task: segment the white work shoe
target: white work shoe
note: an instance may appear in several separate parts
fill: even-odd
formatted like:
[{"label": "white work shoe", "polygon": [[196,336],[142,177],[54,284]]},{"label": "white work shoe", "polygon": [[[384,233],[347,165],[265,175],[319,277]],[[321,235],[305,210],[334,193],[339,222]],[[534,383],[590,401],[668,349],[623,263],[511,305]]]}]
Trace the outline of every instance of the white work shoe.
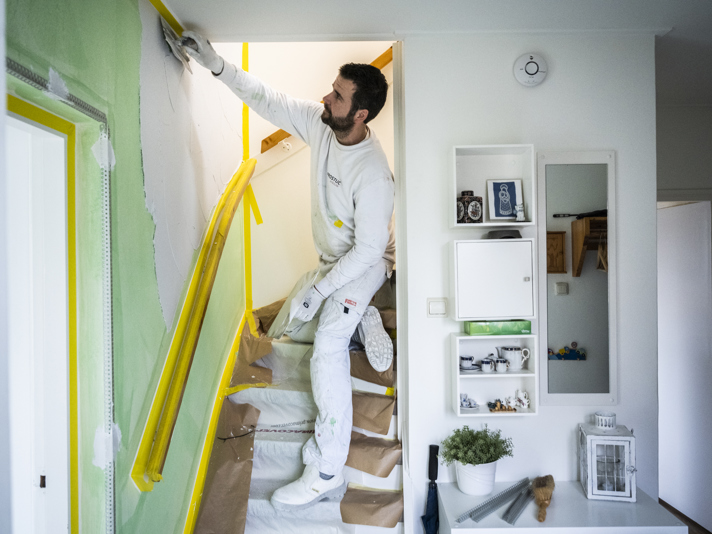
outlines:
[{"label": "white work shoe", "polygon": [[384,329],[379,311],[374,306],[367,307],[357,328],[359,337],[365,348],[366,355],[373,369],[379,372],[386,371],[391,365],[393,357],[393,346],[391,338]]},{"label": "white work shoe", "polygon": [[317,466],[307,465],[302,476],[293,482],[276,490],[271,498],[271,502],[276,510],[289,511],[305,509],[323,500],[330,500],[341,501],[346,491],[347,485],[341,473],[328,480],[321,479]]}]

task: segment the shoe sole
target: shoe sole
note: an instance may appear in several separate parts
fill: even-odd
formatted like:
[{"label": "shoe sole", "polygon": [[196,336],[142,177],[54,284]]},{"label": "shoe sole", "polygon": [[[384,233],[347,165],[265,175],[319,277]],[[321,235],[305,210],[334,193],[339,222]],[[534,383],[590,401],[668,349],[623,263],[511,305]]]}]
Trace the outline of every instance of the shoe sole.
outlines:
[{"label": "shoe sole", "polygon": [[359,335],[365,347],[365,351],[370,364],[378,372],[386,371],[391,365],[393,357],[393,347],[392,340],[384,330],[380,314],[376,308],[368,307],[363,314],[359,327],[361,328]]},{"label": "shoe sole", "polygon": [[306,509],[311,507],[322,501],[339,501],[344,497],[349,483],[345,482],[343,484],[319,496],[313,500],[307,503],[299,505],[292,505],[271,499],[271,503],[276,510],[281,511],[296,511]]}]

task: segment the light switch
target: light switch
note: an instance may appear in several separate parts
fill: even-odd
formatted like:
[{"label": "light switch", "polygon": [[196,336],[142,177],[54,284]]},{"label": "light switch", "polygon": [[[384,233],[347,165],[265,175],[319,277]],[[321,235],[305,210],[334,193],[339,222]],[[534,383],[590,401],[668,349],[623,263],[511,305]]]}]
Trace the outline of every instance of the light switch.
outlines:
[{"label": "light switch", "polygon": [[427,298],[427,317],[447,317],[447,298]]},{"label": "light switch", "polygon": [[556,282],[555,285],[555,295],[568,295],[569,291],[569,287],[568,283],[564,282]]}]

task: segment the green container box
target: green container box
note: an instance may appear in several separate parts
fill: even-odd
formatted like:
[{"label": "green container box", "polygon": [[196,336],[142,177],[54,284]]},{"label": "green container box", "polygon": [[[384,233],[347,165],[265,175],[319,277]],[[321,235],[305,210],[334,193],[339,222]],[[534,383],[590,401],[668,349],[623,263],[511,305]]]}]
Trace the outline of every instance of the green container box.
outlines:
[{"label": "green container box", "polygon": [[487,321],[483,322],[477,321],[467,321],[464,323],[465,333],[468,335],[508,335],[531,334],[531,321],[519,320],[514,320],[510,321]]}]

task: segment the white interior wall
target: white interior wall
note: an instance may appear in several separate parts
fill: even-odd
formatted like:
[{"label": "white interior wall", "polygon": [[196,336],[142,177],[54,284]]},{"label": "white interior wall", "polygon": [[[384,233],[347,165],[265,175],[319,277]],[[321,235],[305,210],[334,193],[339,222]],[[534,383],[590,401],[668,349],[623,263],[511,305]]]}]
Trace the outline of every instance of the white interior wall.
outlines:
[{"label": "white interior wall", "polygon": [[156,10],[147,0],[139,0],[142,28],[140,79],[140,111],[142,151],[147,210],[152,214],[156,226],[154,240],[157,282],[164,319],[170,329],[188,279],[195,252],[200,245],[214,206],[242,160],[242,144],[241,101],[223,84],[215,80],[210,72],[191,61],[192,75],[184,69],[181,63],[173,56],[165,42]]},{"label": "white interior wall", "polygon": [[[426,495],[428,444],[438,443],[456,427],[481,422],[456,417],[449,406],[450,391],[448,334],[459,330],[459,325],[449,320],[426,318],[426,298],[447,295],[449,268],[446,251],[449,240],[467,237],[467,230],[448,230],[451,146],[468,144],[533,143],[536,150],[616,150],[617,165],[618,242],[619,276],[618,322],[620,403],[614,408],[620,423],[636,429],[639,487],[657,498],[657,425],[655,215],[655,114],[654,37],[643,34],[588,33],[584,34],[554,34],[408,35],[404,40],[408,286],[407,325],[408,345],[409,461],[415,498],[412,523],[418,533]],[[537,418],[493,418],[486,421],[514,439],[514,458],[504,460],[498,468],[499,480],[516,480],[525,475],[553,474],[556,480],[576,480],[575,429],[598,408],[541,406]],[[523,88],[511,76],[514,59],[527,52],[538,52],[546,58],[550,69],[546,81],[537,88]],[[440,480],[454,480],[453,472],[441,469]]]},{"label": "white interior wall", "polygon": [[712,408],[708,402],[695,400],[707,397],[712,379],[712,338],[709,327],[712,322],[712,261],[710,239],[712,225],[709,201],[658,209],[658,250],[659,370],[658,374],[660,397],[659,424],[660,444],[660,498],[709,530],[712,526],[712,511],[709,507],[710,492],[709,481],[712,477],[712,463],[706,460],[712,435]]},{"label": "white interior wall", "polygon": [[[549,391],[561,393],[600,393],[609,391],[608,330],[608,273],[597,270],[597,251],[586,252],[582,271],[580,277],[573,277],[571,226],[575,218],[553,218],[554,213],[584,213],[606,208],[607,204],[607,169],[605,165],[546,165],[547,231],[565,231],[565,257],[566,273],[545,274],[547,281],[548,322],[547,331],[548,347],[556,352],[576,340],[580,349],[585,349],[587,356],[585,361],[570,361],[548,360],[547,365],[549,372]],[[556,282],[566,282],[569,287],[568,295],[554,295]]]},{"label": "white interior wall", "polygon": [[[252,218],[252,254],[254,307],[260,307],[287,296],[300,276],[317,265],[318,259],[312,240],[310,212],[310,151],[304,144],[293,138],[285,140],[293,146],[292,155],[264,171],[263,159],[260,155],[261,140],[275,132],[277,128],[250,111],[250,156],[259,159],[252,184],[264,223],[258,226]],[[261,43],[250,43],[249,48],[249,71],[274,88],[297,98],[319,101],[328,93],[341,65],[348,62],[371,63],[391,46],[391,42],[365,42]],[[393,169],[393,117],[392,90],[385,107],[369,125],[381,142]],[[243,44],[220,43],[214,46],[227,61],[240,65]],[[388,81],[392,83],[392,64],[383,69]],[[272,149],[284,157],[280,146]]]},{"label": "white interior wall", "polygon": [[[7,264],[8,258],[6,244],[8,228],[6,198],[6,172],[4,165],[0,165],[0,430],[0,463],[0,531],[9,533],[11,522],[10,459],[9,439],[8,432],[4,430],[9,428],[8,379],[8,347],[7,336],[8,332],[7,271]],[[2,98],[0,106],[0,161],[5,161],[5,126],[6,98]],[[5,57],[5,0],[0,0],[0,57]],[[5,77],[3,75],[0,79],[0,94],[5,95],[6,91]]]}]

